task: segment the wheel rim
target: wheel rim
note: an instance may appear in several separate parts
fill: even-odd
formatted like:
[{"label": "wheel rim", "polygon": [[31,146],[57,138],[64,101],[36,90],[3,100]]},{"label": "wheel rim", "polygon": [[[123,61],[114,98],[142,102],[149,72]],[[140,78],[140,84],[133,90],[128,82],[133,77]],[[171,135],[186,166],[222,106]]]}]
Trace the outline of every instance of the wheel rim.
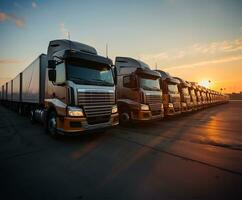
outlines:
[{"label": "wheel rim", "polygon": [[56,132],[56,119],[54,115],[51,115],[49,119],[48,127],[49,129],[49,131],[53,136]]},{"label": "wheel rim", "polygon": [[122,122],[128,122],[130,118],[128,113],[121,113],[121,114],[120,118]]},{"label": "wheel rim", "polygon": [[32,110],[31,109],[30,116],[31,121],[34,121],[34,111]]}]

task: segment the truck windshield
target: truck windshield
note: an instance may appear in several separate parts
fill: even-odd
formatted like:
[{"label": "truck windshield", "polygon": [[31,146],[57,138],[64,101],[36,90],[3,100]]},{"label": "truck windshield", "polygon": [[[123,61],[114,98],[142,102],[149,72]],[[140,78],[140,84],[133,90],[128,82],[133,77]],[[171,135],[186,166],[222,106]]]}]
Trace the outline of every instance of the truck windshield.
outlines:
[{"label": "truck windshield", "polygon": [[112,72],[110,67],[105,65],[96,63],[90,63],[68,63],[67,66],[67,79],[74,82],[74,83],[88,85],[96,85],[109,86],[113,86],[114,84]]},{"label": "truck windshield", "polygon": [[184,95],[188,96],[189,94],[188,88],[182,88],[182,91]]},{"label": "truck windshield", "polygon": [[155,91],[160,91],[159,77],[158,79],[150,79],[142,77],[140,77],[140,87],[144,89],[144,90]]},{"label": "truck windshield", "polygon": [[178,89],[177,85],[173,84],[168,84],[168,89],[170,93],[175,93],[173,94],[178,93]]}]

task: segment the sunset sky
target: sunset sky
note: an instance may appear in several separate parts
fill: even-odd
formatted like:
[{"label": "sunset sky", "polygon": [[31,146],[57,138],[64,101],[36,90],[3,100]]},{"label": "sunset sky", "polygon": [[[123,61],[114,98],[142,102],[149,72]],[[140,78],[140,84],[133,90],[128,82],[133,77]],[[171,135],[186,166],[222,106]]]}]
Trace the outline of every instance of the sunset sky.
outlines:
[{"label": "sunset sky", "polygon": [[109,50],[109,55],[113,60],[117,56],[127,56],[140,59],[149,64],[153,69],[157,68],[167,71],[172,75],[188,80],[198,82],[211,80],[210,88],[215,89],[226,88],[226,92],[237,92],[242,91],[242,0],[146,0],[138,0],[106,1],[97,0],[41,1],[0,0],[0,85],[14,77],[41,53],[46,53],[49,40],[67,38],[67,32],[70,32],[71,39],[94,46],[100,54],[105,56],[105,46],[108,42]]}]

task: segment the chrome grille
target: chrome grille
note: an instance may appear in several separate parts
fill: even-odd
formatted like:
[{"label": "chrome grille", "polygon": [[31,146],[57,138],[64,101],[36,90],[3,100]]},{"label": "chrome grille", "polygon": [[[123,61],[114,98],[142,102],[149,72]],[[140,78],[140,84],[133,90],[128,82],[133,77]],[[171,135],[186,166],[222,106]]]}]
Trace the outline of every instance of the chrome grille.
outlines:
[{"label": "chrome grille", "polygon": [[[162,101],[162,96],[160,95],[147,95],[146,97],[146,101],[148,105],[149,103],[149,106],[152,112],[152,115],[155,115],[160,114]],[[155,111],[159,111],[159,113],[157,112]]]},{"label": "chrome grille", "polygon": [[104,116],[111,115],[112,105],[116,104],[115,103],[115,95],[114,93],[102,92],[78,92],[77,98],[78,100],[78,105],[84,106],[83,107],[87,118],[94,117]]},{"label": "chrome grille", "polygon": [[149,106],[152,112],[153,111],[161,110],[161,103],[158,103],[154,104],[149,104]]},{"label": "chrome grille", "polygon": [[162,101],[162,96],[160,95],[147,95],[146,98],[147,104],[155,104],[160,103],[161,105]]}]

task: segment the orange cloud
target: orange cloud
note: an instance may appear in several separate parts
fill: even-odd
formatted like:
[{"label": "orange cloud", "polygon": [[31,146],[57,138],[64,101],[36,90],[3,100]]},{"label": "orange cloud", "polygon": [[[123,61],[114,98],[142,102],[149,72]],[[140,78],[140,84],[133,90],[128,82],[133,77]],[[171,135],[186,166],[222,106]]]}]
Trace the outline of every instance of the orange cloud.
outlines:
[{"label": "orange cloud", "polygon": [[224,54],[224,55],[238,52],[242,50],[242,37],[241,37],[231,40],[227,40],[209,43],[199,43],[180,49],[171,49],[167,51],[160,52],[152,54],[142,54],[140,57],[146,62],[150,64],[155,62],[163,64],[166,60],[166,65],[173,61],[177,61],[181,59],[194,58],[192,57],[200,55],[207,56],[211,56]]},{"label": "orange cloud", "polygon": [[21,28],[25,26],[25,22],[24,19],[18,17],[14,15],[5,13],[6,12],[0,12],[0,22],[3,22],[8,21],[13,23],[17,26],[15,27]]},{"label": "orange cloud", "polygon": [[208,53],[213,54],[219,52],[233,52],[237,51],[242,50],[242,38],[237,38],[239,39],[231,40],[227,40],[219,42],[214,42],[206,44],[194,44],[191,49],[195,51],[195,52],[202,53]]},{"label": "orange cloud", "polygon": [[241,55],[235,56],[231,56],[223,58],[211,60],[204,61],[191,64],[183,65],[174,66],[164,69],[165,70],[173,70],[177,69],[190,68],[202,66],[206,65],[222,63],[230,62],[240,60],[242,60],[242,53]]}]

